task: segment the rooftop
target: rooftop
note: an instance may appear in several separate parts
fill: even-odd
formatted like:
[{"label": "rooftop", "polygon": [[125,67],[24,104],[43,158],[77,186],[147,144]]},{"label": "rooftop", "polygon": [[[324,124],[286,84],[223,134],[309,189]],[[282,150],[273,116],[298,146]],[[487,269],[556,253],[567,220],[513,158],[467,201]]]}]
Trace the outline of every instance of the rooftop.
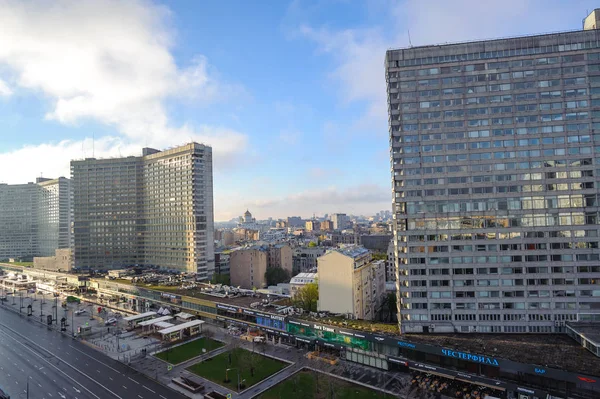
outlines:
[{"label": "rooftop", "polygon": [[596,345],[600,345],[600,322],[569,322],[568,325],[571,329],[581,336],[592,342]]},{"label": "rooftop", "polygon": [[367,255],[369,252],[369,250],[361,246],[357,246],[351,245],[352,246],[348,246],[332,250],[340,253],[343,255],[356,259],[363,256]]},{"label": "rooftop", "polygon": [[597,357],[587,350],[579,345],[565,334],[406,334],[402,337],[409,342],[437,345],[468,352],[484,354],[492,354],[497,357],[523,363],[539,365],[585,374],[600,376],[600,363]]},{"label": "rooftop", "polygon": [[299,284],[308,282],[312,282],[317,279],[317,273],[299,273],[299,274],[295,276],[291,279],[290,284]]}]

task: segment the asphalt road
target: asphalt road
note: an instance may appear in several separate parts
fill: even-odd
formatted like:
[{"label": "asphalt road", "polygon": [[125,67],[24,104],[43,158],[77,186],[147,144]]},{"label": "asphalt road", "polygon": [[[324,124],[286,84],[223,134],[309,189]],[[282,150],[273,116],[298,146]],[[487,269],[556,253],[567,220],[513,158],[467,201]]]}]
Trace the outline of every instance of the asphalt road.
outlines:
[{"label": "asphalt road", "polygon": [[29,388],[29,398],[64,399],[102,399],[107,398],[130,399],[177,399],[186,397],[156,382],[101,353],[71,338],[59,333],[0,306],[0,387],[12,398],[26,398]]}]

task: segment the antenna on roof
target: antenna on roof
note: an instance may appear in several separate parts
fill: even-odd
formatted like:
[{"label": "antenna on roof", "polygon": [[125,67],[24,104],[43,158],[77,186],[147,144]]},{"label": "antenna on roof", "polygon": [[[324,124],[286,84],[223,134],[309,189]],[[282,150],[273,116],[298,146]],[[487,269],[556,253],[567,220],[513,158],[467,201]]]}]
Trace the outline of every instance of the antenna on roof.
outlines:
[{"label": "antenna on roof", "polygon": [[95,156],[95,133],[93,133],[92,148],[92,158],[96,157]]},{"label": "antenna on roof", "polygon": [[410,30],[408,30],[408,36],[409,42],[409,46],[412,47],[412,43],[410,34]]}]

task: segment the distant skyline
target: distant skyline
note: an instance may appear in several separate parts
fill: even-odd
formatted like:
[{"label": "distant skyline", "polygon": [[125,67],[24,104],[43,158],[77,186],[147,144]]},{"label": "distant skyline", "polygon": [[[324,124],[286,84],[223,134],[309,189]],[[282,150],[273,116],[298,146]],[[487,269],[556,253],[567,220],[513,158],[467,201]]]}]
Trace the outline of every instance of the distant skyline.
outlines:
[{"label": "distant skyline", "polygon": [[60,2],[0,0],[0,124],[0,183],[34,182],[36,177],[69,177],[69,160],[93,156],[100,157],[139,155],[145,146],[163,149],[194,140],[212,145],[215,157],[215,221],[228,221],[249,209],[259,219],[341,212],[368,215],[391,208],[390,171],[384,67],[385,49],[409,46],[408,31],[413,46],[448,42],[578,29],[581,21],[599,2],[590,0],[512,0],[501,2],[422,0],[337,0],[249,2],[123,1],[64,0]]}]

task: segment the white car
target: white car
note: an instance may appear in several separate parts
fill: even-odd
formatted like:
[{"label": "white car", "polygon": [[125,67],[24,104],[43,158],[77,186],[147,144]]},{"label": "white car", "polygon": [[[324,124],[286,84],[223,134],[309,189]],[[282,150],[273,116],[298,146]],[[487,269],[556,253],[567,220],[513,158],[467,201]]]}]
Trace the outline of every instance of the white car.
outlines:
[{"label": "white car", "polygon": [[105,323],[106,326],[117,323],[117,319],[115,318],[110,318],[106,320]]},{"label": "white car", "polygon": [[75,315],[80,315],[86,312],[86,309],[81,309],[77,310],[73,313],[75,313]]}]

